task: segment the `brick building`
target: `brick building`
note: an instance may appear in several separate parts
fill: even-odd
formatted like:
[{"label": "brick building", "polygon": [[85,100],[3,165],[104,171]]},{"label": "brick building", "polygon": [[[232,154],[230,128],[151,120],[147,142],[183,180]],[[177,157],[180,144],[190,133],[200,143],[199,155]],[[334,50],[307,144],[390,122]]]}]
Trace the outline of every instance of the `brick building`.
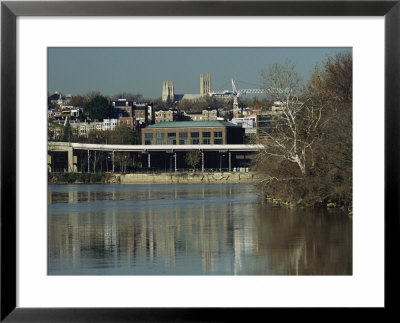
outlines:
[{"label": "brick building", "polygon": [[155,111],[155,123],[170,122],[176,121],[178,118],[179,114],[177,109],[159,109]]},{"label": "brick building", "polygon": [[196,145],[200,144],[204,145],[223,144],[243,144],[244,140],[244,129],[241,127],[226,121],[178,121],[172,122],[157,123],[142,129],[142,145]]},{"label": "brick building", "polygon": [[191,121],[216,121],[218,116],[218,112],[217,109],[213,108],[206,108],[201,111],[203,112],[191,112],[185,113],[185,116],[189,117]]},{"label": "brick building", "polygon": [[120,122],[120,125],[122,125],[126,126],[132,130],[136,130],[136,129],[138,125],[138,121],[133,117],[121,117],[119,118]]}]

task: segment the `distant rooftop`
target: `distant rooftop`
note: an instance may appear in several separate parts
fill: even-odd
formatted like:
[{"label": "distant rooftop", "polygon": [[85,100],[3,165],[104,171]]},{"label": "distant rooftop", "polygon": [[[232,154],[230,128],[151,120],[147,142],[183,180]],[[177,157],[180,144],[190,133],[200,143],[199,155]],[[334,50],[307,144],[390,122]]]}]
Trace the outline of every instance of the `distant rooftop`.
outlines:
[{"label": "distant rooftop", "polygon": [[163,111],[172,111],[176,112],[179,111],[175,108],[156,108],[155,110],[156,112]]},{"label": "distant rooftop", "polygon": [[185,112],[185,114],[190,115],[194,115],[194,114],[198,115],[202,115],[202,112]]},{"label": "distant rooftop", "polygon": [[174,95],[174,99],[175,101],[188,100],[197,100],[202,99],[202,96],[199,94],[176,94]]},{"label": "distant rooftop", "polygon": [[59,100],[61,96],[60,94],[56,92],[56,93],[53,94],[48,97],[49,100]]},{"label": "distant rooftop", "polygon": [[170,128],[191,127],[241,127],[226,121],[175,121],[173,122],[164,122],[151,125],[145,128]]},{"label": "distant rooftop", "polygon": [[129,101],[125,99],[119,99],[117,100],[113,100],[112,99],[111,104],[117,107],[133,106],[133,101]]}]

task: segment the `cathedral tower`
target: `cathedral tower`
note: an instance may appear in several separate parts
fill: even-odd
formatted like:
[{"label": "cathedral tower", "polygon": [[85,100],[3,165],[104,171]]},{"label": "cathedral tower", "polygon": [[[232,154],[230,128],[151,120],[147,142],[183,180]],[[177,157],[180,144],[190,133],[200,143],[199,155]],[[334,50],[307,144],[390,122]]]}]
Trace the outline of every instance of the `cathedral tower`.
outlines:
[{"label": "cathedral tower", "polygon": [[203,74],[200,75],[200,93],[201,97],[206,97],[211,90],[211,80],[209,72],[205,78]]},{"label": "cathedral tower", "polygon": [[162,96],[162,101],[166,102],[168,99],[172,101],[174,101],[174,85],[173,81],[165,81],[164,83],[163,81]]}]

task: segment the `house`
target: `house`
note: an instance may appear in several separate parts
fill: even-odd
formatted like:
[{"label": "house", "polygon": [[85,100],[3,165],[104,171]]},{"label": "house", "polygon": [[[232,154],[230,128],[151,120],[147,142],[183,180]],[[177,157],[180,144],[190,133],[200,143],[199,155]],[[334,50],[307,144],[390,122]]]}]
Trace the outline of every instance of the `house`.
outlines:
[{"label": "house", "polygon": [[155,111],[155,123],[170,122],[176,121],[178,118],[179,113],[177,109],[159,109]]},{"label": "house", "polygon": [[218,111],[217,109],[208,107],[208,108],[203,109],[202,112],[185,112],[185,114],[184,115],[189,118],[190,118],[191,121],[213,121],[217,120],[218,115]]}]

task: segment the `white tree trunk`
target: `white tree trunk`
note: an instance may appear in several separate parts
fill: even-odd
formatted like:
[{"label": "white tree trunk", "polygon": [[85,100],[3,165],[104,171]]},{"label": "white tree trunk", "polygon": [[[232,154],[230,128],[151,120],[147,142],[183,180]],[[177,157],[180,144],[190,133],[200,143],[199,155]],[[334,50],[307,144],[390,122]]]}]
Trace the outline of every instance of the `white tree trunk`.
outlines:
[{"label": "white tree trunk", "polygon": [[304,175],[306,173],[305,164],[299,157],[297,154],[293,157],[293,161],[297,163],[300,169],[302,174]]}]

